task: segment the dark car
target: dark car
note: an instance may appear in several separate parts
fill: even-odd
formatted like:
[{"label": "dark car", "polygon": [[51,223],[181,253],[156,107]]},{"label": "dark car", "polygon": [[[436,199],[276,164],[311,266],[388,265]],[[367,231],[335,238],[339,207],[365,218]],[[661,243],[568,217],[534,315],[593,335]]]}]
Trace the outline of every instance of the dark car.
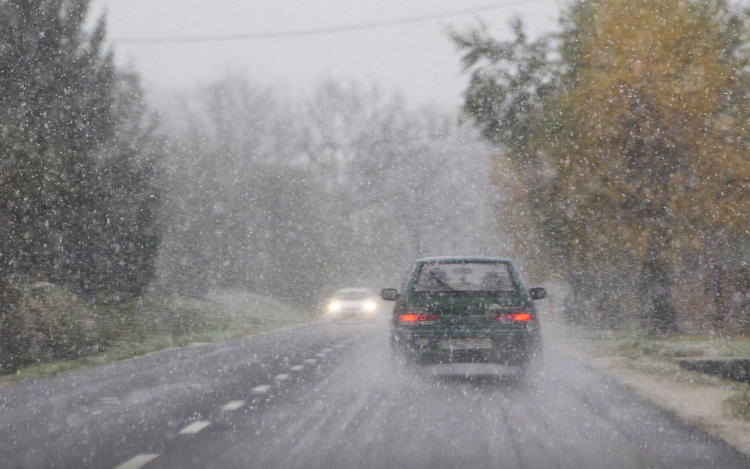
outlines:
[{"label": "dark car", "polygon": [[391,344],[409,356],[424,362],[487,362],[523,366],[542,349],[539,318],[532,302],[547,295],[543,288],[532,288],[527,292],[518,271],[510,260],[497,258],[469,257],[438,257],[417,260],[407,277],[402,293],[394,289],[383,289],[380,294],[384,300],[396,301],[392,318]]}]

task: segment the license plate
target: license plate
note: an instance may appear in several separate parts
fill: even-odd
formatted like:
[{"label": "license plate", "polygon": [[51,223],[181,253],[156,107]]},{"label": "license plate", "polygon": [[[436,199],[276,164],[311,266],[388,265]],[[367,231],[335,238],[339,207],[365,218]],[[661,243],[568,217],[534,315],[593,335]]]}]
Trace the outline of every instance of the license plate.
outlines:
[{"label": "license plate", "polygon": [[440,346],[443,349],[461,350],[474,349],[489,349],[493,347],[490,339],[445,339],[441,341]]}]

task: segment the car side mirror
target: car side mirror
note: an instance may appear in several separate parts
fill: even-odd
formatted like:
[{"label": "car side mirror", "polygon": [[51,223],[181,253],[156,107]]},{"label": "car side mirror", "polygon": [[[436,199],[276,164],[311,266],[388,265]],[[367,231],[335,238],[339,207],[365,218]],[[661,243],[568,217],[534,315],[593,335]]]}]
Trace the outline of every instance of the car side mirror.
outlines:
[{"label": "car side mirror", "polygon": [[392,288],[385,288],[381,290],[380,295],[383,300],[390,301],[396,301],[398,297],[398,292],[396,289]]},{"label": "car side mirror", "polygon": [[547,293],[545,289],[541,287],[534,287],[529,290],[529,293],[532,300],[539,300],[544,299],[547,295]]}]

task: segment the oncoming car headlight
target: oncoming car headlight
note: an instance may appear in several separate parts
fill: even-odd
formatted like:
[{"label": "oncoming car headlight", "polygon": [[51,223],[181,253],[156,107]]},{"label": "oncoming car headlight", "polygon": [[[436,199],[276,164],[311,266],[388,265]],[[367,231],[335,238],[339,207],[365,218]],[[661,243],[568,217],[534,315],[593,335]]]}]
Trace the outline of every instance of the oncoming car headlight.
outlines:
[{"label": "oncoming car headlight", "polygon": [[331,311],[336,311],[340,310],[341,306],[341,305],[339,302],[335,301],[330,303],[328,308],[330,312]]},{"label": "oncoming car headlight", "polygon": [[363,309],[367,311],[373,311],[376,309],[376,305],[375,303],[371,301],[367,301],[363,306]]}]

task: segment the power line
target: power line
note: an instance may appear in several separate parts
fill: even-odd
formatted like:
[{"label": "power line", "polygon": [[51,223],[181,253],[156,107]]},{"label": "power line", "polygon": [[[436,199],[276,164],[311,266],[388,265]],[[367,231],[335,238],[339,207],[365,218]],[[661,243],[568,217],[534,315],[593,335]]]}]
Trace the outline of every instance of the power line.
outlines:
[{"label": "power line", "polygon": [[287,30],[258,33],[204,36],[193,36],[154,38],[115,38],[110,41],[119,44],[168,44],[217,42],[251,40],[274,38],[312,36],[375,29],[392,26],[427,22],[445,18],[461,16],[489,11],[524,4],[537,3],[543,0],[518,0],[506,2],[489,4],[481,6],[448,11],[432,14],[423,15],[373,22],[360,23],[335,27],[294,30]]}]

